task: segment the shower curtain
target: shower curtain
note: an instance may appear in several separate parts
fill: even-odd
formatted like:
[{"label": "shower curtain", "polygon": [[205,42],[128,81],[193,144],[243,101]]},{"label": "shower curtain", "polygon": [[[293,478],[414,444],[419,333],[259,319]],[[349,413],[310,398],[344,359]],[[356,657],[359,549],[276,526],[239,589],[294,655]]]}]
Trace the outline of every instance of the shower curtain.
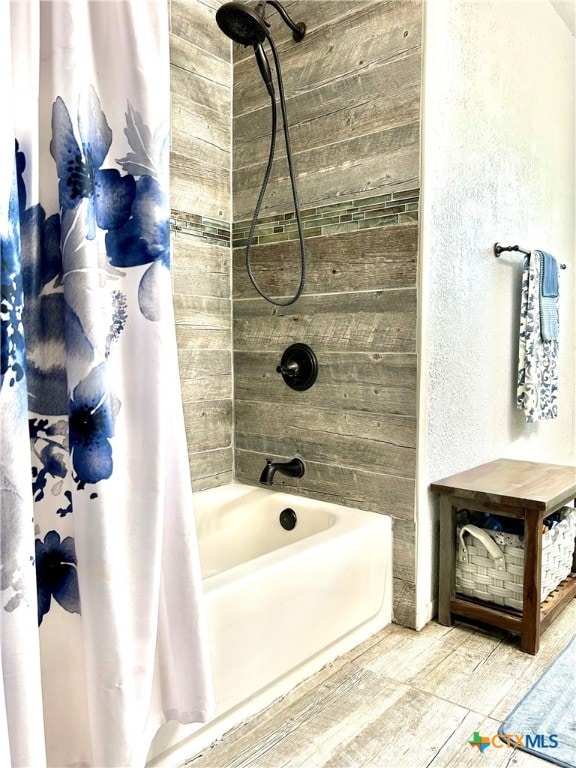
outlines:
[{"label": "shower curtain", "polygon": [[4,766],[143,766],[155,730],[167,719],[202,723],[212,714],[213,702],[185,437],[178,380],[170,273],[168,177],[169,120],[168,20],[166,0],[2,0],[0,7],[0,89],[4,114],[0,124],[1,384],[0,393],[0,664],[0,764]]}]

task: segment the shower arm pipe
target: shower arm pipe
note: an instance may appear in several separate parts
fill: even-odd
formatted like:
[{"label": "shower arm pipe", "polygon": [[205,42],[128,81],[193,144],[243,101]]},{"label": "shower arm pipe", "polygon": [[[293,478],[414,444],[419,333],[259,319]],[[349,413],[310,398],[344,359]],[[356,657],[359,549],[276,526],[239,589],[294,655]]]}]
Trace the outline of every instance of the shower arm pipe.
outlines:
[{"label": "shower arm pipe", "polygon": [[293,22],[284,8],[277,0],[262,0],[257,7],[262,8],[261,15],[264,16],[264,9],[266,5],[270,5],[276,9],[283,20],[292,31],[294,41],[299,42],[304,38],[306,31],[306,25],[302,22],[297,23]]},{"label": "shower arm pipe", "polygon": [[[518,245],[507,246],[503,246],[496,242],[493,248],[495,257],[498,258],[502,252],[509,251],[518,252],[523,254],[527,256],[531,256],[531,251],[522,248]],[[566,269],[566,264],[561,263],[563,264],[559,264],[560,269]]]}]

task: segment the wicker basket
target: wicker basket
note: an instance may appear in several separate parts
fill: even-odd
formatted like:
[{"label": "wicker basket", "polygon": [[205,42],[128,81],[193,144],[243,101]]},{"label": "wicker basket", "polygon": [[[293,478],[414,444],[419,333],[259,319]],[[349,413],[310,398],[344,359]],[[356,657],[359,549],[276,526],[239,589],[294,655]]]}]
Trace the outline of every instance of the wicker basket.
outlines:
[{"label": "wicker basket", "polygon": [[[521,610],[523,601],[524,545],[521,536],[479,528],[473,525],[466,525],[458,529],[458,551],[455,586],[457,593],[476,598],[480,600]],[[576,534],[576,509],[565,507],[560,511],[563,518],[556,526],[543,534],[542,557],[541,601],[545,600],[548,596],[571,571]]]}]

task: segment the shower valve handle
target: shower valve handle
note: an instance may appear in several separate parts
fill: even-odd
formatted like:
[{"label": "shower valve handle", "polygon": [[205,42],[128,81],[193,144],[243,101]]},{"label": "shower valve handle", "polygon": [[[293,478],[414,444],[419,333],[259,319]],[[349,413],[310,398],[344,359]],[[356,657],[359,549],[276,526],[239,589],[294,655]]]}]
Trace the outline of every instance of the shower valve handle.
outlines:
[{"label": "shower valve handle", "polygon": [[285,350],[276,371],[281,374],[284,381],[289,387],[297,391],[301,391],[306,390],[312,386],[316,380],[318,369],[318,364],[317,359],[312,349],[304,343],[294,343]]},{"label": "shower valve handle", "polygon": [[292,360],[285,365],[281,365],[277,366],[276,371],[284,376],[292,378],[298,376],[300,372],[300,366],[296,361]]}]

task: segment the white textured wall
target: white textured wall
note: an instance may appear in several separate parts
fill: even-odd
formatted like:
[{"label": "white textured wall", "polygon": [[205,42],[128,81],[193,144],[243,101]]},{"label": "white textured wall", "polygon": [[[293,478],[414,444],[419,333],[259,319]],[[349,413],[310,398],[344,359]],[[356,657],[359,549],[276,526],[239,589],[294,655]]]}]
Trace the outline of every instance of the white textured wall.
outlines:
[{"label": "white textured wall", "polygon": [[[519,458],[556,463],[576,463],[575,358],[575,115],[574,38],[547,0],[427,0],[425,12],[424,93],[422,173],[423,185],[420,312],[421,340],[418,531],[419,607],[422,621],[428,618],[437,556],[434,552],[434,501],[426,492],[429,482],[498,457]],[[559,419],[526,425],[523,414],[515,408],[518,319],[522,256],[507,254],[496,260],[491,252],[494,241],[547,250],[569,266],[561,275],[561,356],[559,378]]]}]

